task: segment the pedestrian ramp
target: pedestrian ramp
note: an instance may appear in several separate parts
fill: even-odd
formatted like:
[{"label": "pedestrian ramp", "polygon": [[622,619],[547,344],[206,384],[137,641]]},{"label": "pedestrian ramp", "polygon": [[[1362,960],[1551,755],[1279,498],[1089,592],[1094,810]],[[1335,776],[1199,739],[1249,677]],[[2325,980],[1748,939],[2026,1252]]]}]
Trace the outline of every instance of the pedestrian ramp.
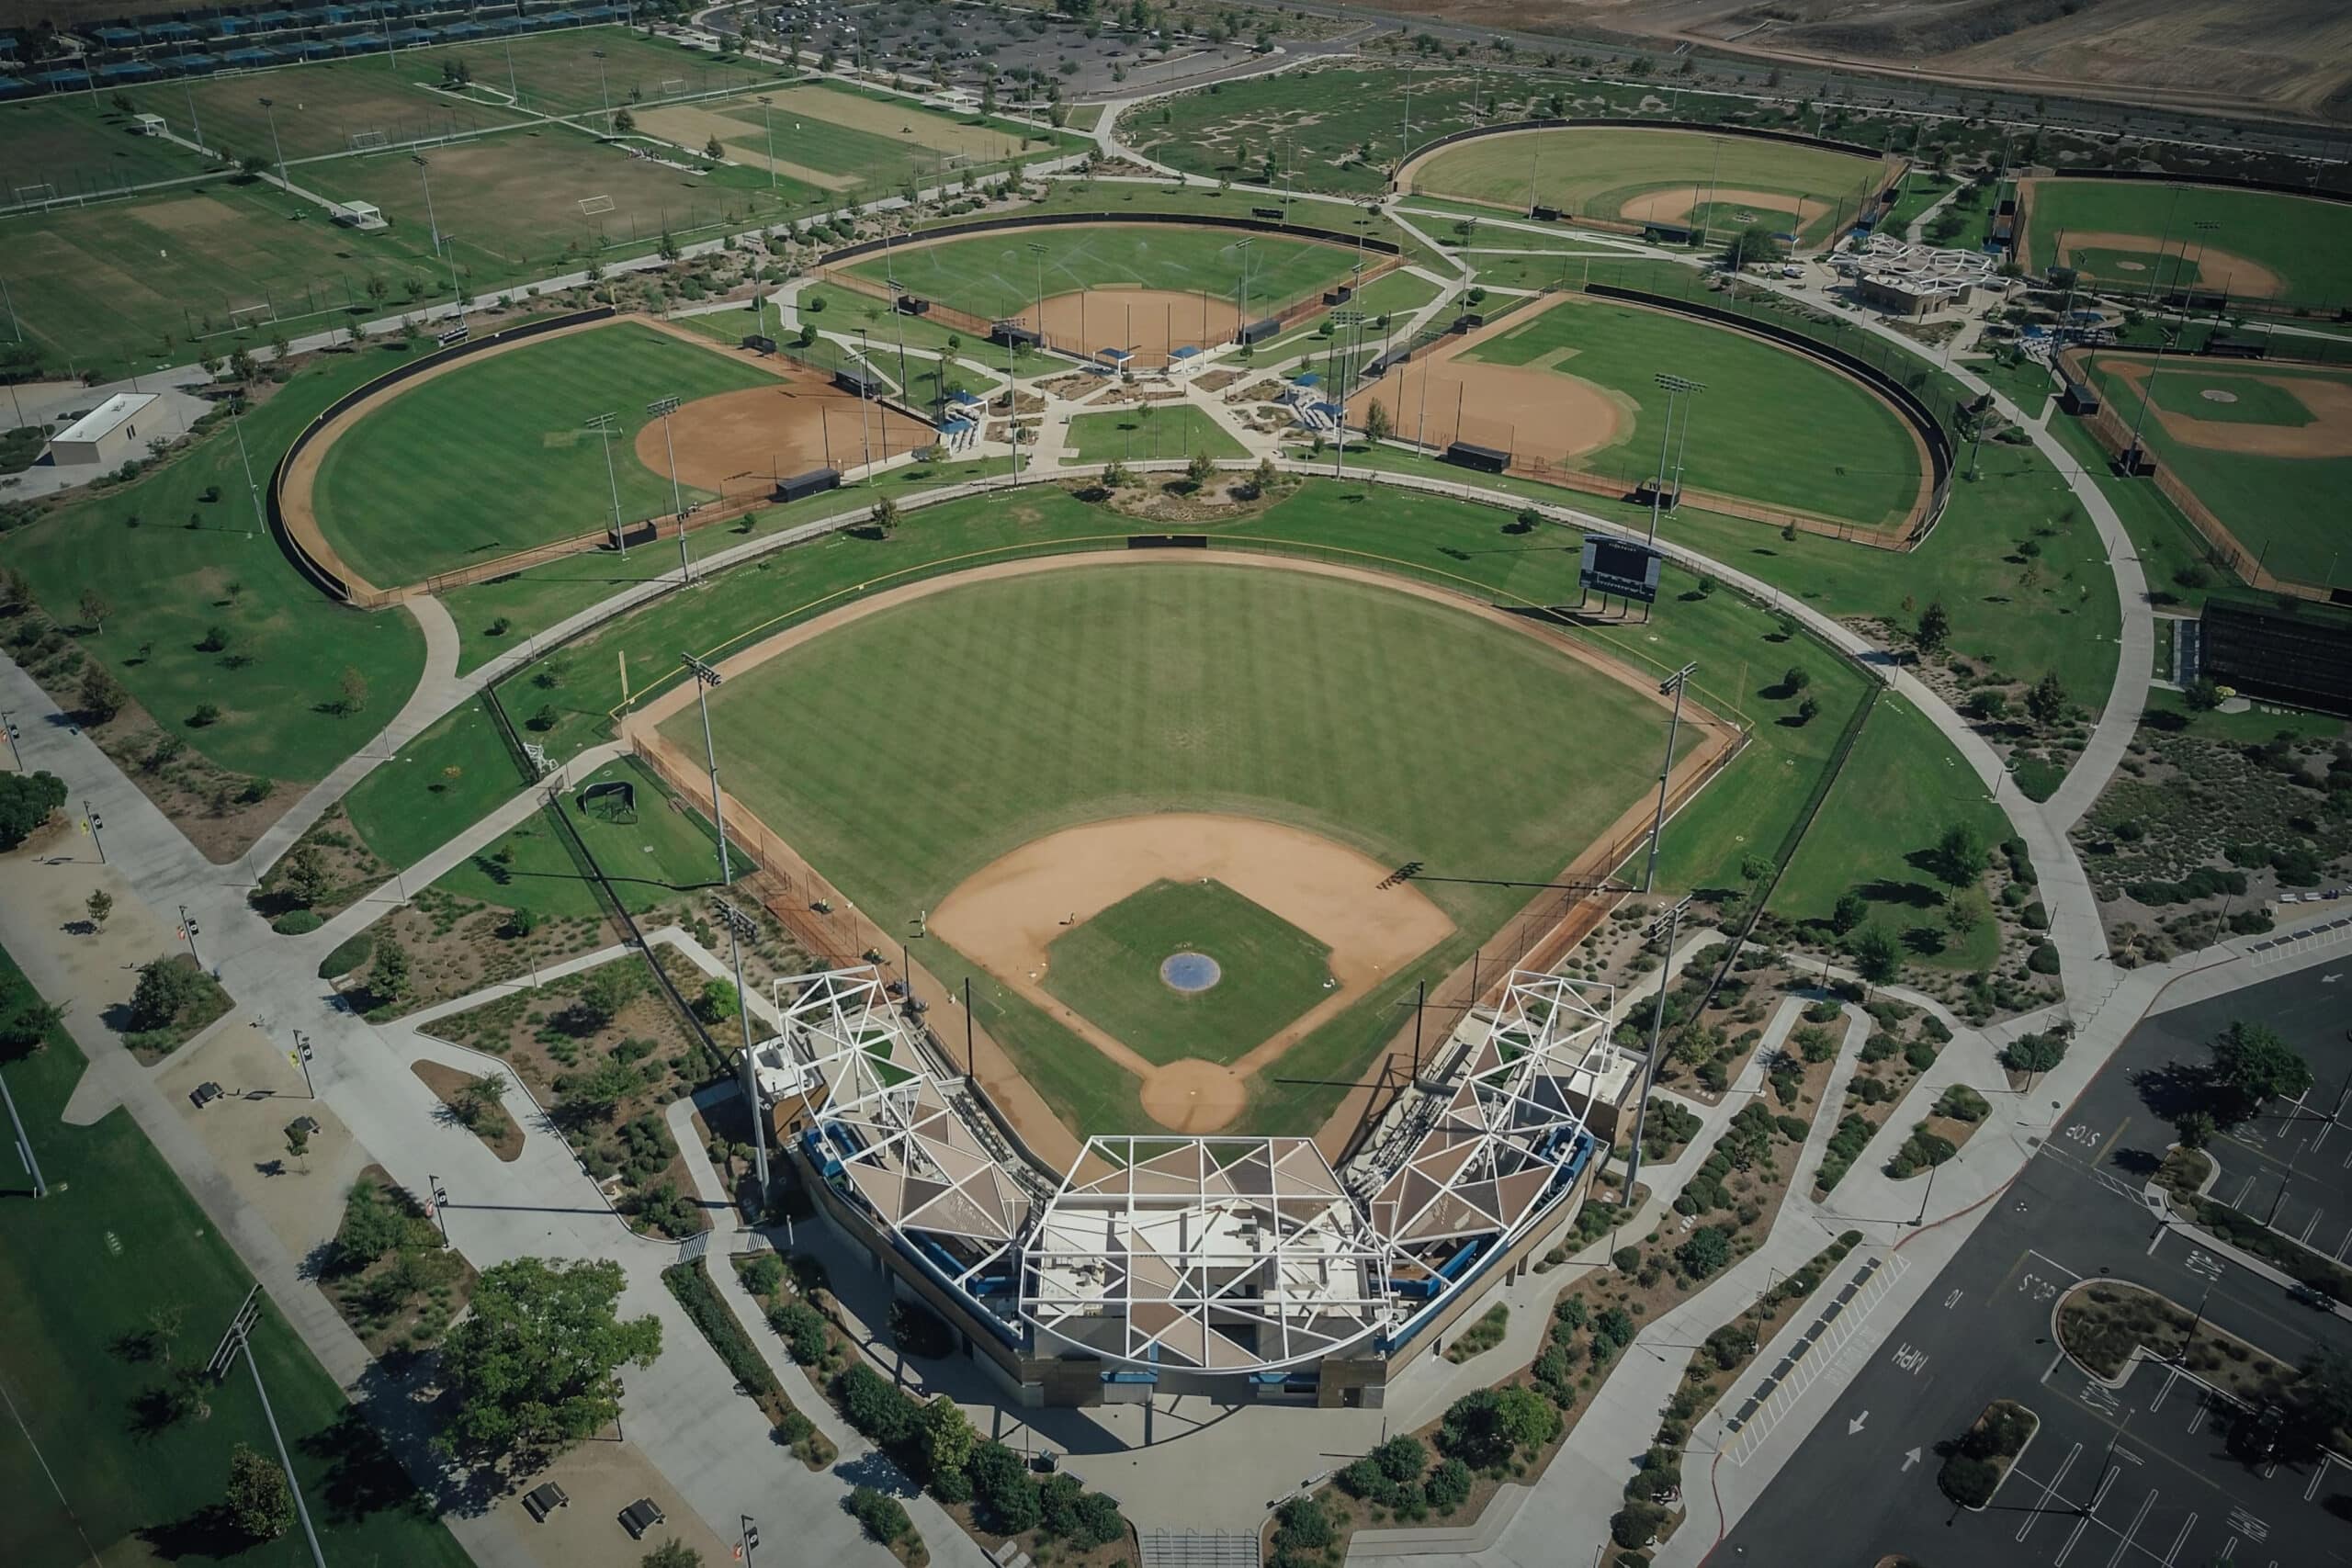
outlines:
[{"label": "pedestrian ramp", "polygon": [[1141,1568],[1261,1568],[1260,1536],[1252,1533],[1153,1529],[1140,1533]]},{"label": "pedestrian ramp", "polygon": [[1820,1377],[1838,1361],[1841,1353],[1861,1335],[1870,1313],[1909,1269],[1898,1255],[1886,1254],[1866,1259],[1792,1346],[1725,1421],[1729,1438],[1721,1450],[1736,1463],[1745,1464]]}]

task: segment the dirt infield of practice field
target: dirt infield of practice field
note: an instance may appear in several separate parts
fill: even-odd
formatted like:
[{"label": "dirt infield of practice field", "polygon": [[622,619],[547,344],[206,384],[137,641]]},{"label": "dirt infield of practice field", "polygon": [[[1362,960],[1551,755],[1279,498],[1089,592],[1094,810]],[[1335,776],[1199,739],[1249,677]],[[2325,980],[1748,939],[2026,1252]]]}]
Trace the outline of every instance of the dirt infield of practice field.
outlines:
[{"label": "dirt infield of practice field", "polygon": [[710,140],[717,139],[726,151],[728,162],[772,171],[825,190],[848,190],[862,183],[857,176],[816,169],[735,144],[729,140],[742,138],[750,128],[742,120],[708,109],[685,105],[640,110],[635,117],[642,131],[695,153],[702,152]]},{"label": "dirt infield of practice field", "polygon": [[[1086,824],[1033,840],[980,870],[957,886],[930,916],[930,929],[1029,1001],[1142,1080],[1142,1107],[1160,1125],[1186,1134],[1210,1133],[1229,1123],[1247,1105],[1247,1079],[1453,931],[1452,920],[1409,884],[1381,888],[1393,868],[1315,833],[1261,819],[1209,814],[1163,813]],[[1043,985],[1054,940],[1150,883],[1161,881],[1216,881],[1329,946],[1330,974],[1339,983],[1319,1003],[1227,1066],[1194,1058],[1158,1066],[1052,995]]]},{"label": "dirt infield of practice field", "polygon": [[659,419],[643,425],[633,439],[636,460],[652,473],[666,475],[673,445],[678,479],[684,484],[733,498],[753,484],[764,493],[768,481],[823,468],[848,468],[885,460],[928,445],[935,438],[932,429],[874,401],[864,404],[815,371],[795,368],[781,375],[782,385],[745,389],[683,403],[671,419],[668,440]]},{"label": "dirt infield of practice field", "polygon": [[1391,426],[1400,437],[1428,445],[1425,429],[1439,432],[1438,446],[1458,440],[1517,451],[1519,431],[1541,436],[1544,456],[1575,457],[1607,447],[1625,438],[1634,423],[1634,407],[1628,396],[1576,377],[1572,355],[1554,352],[1524,365],[1504,365],[1461,358],[1492,337],[1512,331],[1572,298],[1565,293],[1463,335],[1448,337],[1430,352],[1398,366],[1371,389],[1355,393],[1358,401],[1378,397],[1386,404]]},{"label": "dirt infield of practice field", "polygon": [[[1053,296],[1044,300],[1043,331],[1052,344],[1082,345],[1081,353],[1124,348],[1148,362],[1163,359],[1174,350],[1186,347],[1204,348],[1234,341],[1241,321],[1233,301],[1194,293],[1113,285]],[[1019,318],[1021,325],[1036,328],[1040,313],[1034,309]]]},{"label": "dirt infield of practice field", "polygon": [[[1170,1130],[1201,1134],[1227,1125],[1246,1108],[1248,1082],[1315,1026],[1453,927],[1422,894],[1371,917],[1363,907],[1389,898],[1374,888],[1394,869],[1320,836],[1260,819],[1170,812],[1114,819],[1049,833],[999,858],[951,891],[926,927],[1140,1080],[1144,1111]],[[1330,968],[1349,987],[1227,1066],[1193,1059],[1158,1066],[1068,1010],[1038,986],[1047,946],[1071,914],[1082,919],[1158,875],[1212,875],[1331,946]],[[1141,549],[1066,555],[994,563],[882,592],[785,630],[718,661],[721,678],[734,678],[839,627],[889,608],[978,581],[1061,570],[1175,563],[1311,572],[1416,595],[1509,627],[1669,707],[1654,682],[1596,648],[1499,608],[1374,570],[1210,549]],[[886,931],[729,792],[722,797],[728,829],[757,859],[759,897],[816,953],[903,952],[901,930]],[[1023,1075],[1015,1056],[969,1020],[973,1068],[991,1100],[1042,1159],[1067,1164],[1089,1130],[1068,1125]],[[619,738],[682,791],[703,787],[700,758],[687,758],[659,733],[662,725],[695,700],[694,686],[670,688],[620,718]],[[1520,959],[1531,968],[1555,966],[1614,905],[1614,896],[1575,898],[1544,890],[1510,924],[1538,916],[1545,926]],[[1679,810],[1740,746],[1739,729],[1685,698],[1681,724],[1695,738],[1668,777],[1668,809]],[[1410,1052],[1414,1026],[1406,1022],[1316,1135],[1335,1158]],[[1566,864],[1558,882],[1598,881],[1640,842],[1655,805],[1645,793]],[[1481,971],[1476,955],[1428,990],[1433,1005],[1446,1004],[1473,975],[1482,996],[1508,976],[1490,952]],[[909,983],[933,1020],[954,1019],[962,1010],[959,994],[917,965]],[[1268,868],[1302,882],[1295,891],[1269,886]]]},{"label": "dirt infield of practice field", "polygon": [[[2208,377],[2219,389],[2234,382],[2252,381],[2285,391],[2312,413],[2312,423],[2299,426],[2264,423],[2243,420],[2206,420],[2154,403],[2151,410],[2168,436],[2188,446],[2255,457],[2295,458],[2336,458],[2352,457],[2352,381],[2317,376],[2264,375],[2241,367],[2240,361],[2226,373]],[[2134,400],[2145,390],[2152,367],[2150,361],[2103,358],[2100,368],[2131,385]],[[2201,373],[2197,364],[2176,362],[2162,372],[2168,384],[2177,378],[2195,383]]]},{"label": "dirt infield of practice field", "polygon": [[1631,221],[1680,223],[1688,220],[1695,206],[1702,203],[1714,209],[1732,205],[1754,208],[1759,211],[1795,215],[1792,229],[1798,231],[1832,210],[1831,204],[1820,200],[1770,192],[1741,189],[1679,189],[1657,192],[1625,202],[1620,215]]}]

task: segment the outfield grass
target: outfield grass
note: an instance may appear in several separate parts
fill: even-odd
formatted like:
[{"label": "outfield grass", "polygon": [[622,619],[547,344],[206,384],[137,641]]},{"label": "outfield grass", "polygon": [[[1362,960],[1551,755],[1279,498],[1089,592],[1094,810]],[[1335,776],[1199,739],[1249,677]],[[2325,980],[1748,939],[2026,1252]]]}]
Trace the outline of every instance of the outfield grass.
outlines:
[{"label": "outfield grass", "polygon": [[[1058,938],[1048,947],[1044,988],[1156,1065],[1193,1058],[1229,1065],[1323,999],[1330,982],[1328,946],[1217,882],[1179,884],[1162,879],[1139,889]],[[1221,978],[1207,990],[1182,994],[1161,980],[1160,964],[1178,951],[1204,953],[1218,964]]]},{"label": "outfield grass", "polygon": [[[632,446],[651,400],[673,395],[685,401],[776,382],[763,371],[641,325],[620,322],[491,355],[408,389],[359,421],[330,446],[321,463],[314,499],[322,530],[348,566],[380,587],[397,586],[476,560],[608,525],[615,483],[626,520],[671,513],[670,479],[639,463]],[[616,414],[609,449],[582,422],[605,412]],[[688,487],[689,499],[710,498]]]},{"label": "outfield grass", "polygon": [[1181,457],[1205,451],[1212,458],[1238,458],[1248,456],[1246,448],[1205,411],[1189,404],[1162,405],[1138,404],[1111,412],[1077,414],[1069,421],[1069,440],[1076,459],[1082,462]]},{"label": "outfield grass", "polygon": [[1986,846],[2008,838],[2009,825],[1975,773],[1955,755],[1930,720],[1900,698],[1883,696],[1873,710],[1821,814],[1773,893],[1772,910],[1795,920],[1827,920],[1838,899],[1849,891],[1860,892],[1871,908],[1870,919],[1899,939],[1907,955],[1943,967],[1974,972],[1993,965],[2000,953],[1997,923],[1988,918],[1966,932],[1954,931],[1946,922],[1949,891],[1934,874],[1933,850],[1943,829],[1959,823],[1973,827]]},{"label": "outfield grass", "polygon": [[[1519,366],[1557,355],[1555,372],[1596,385],[1632,402],[1636,416],[1611,446],[1565,460],[1576,468],[1635,484],[1656,471],[1666,398],[1653,384],[1657,368],[1668,366],[1705,386],[1683,405],[1691,411],[1683,479],[1692,488],[1879,527],[1898,525],[1918,497],[1922,457],[1915,437],[1893,409],[1860,384],[1799,354],[1737,332],[1660,311],[1573,296],[1476,346],[1464,360]],[[1543,445],[1548,432],[1533,420],[1512,434],[1509,444],[1520,454],[1562,462]]]},{"label": "outfield grass", "polygon": [[[274,1451],[249,1373],[241,1366],[206,1393],[210,1417],[149,1424],[143,1415],[177,1367],[203,1362],[254,1280],[130,1117],[119,1108],[88,1126],[60,1120],[86,1062],[62,1029],[52,1029],[38,1048],[6,1063],[9,1087],[51,1190],[42,1201],[24,1196],[17,1165],[8,1165],[12,1201],[0,1205],[0,1374],[14,1417],[0,1424],[0,1472],[14,1476],[0,1520],[0,1562],[29,1568],[101,1561],[118,1565],[198,1558],[270,1568],[309,1559],[299,1535],[251,1547],[210,1518],[223,1495],[233,1444]],[[251,1340],[328,1562],[463,1568],[469,1560],[307,1348],[266,1307]],[[12,961],[0,953],[0,1015],[13,1016],[33,995]],[[153,1337],[159,1315],[175,1330],[167,1344]]]},{"label": "outfield grass", "polygon": [[[2140,423],[2141,436],[2160,464],[2168,467],[2271,573],[2287,580],[2329,586],[2352,585],[2352,561],[2342,502],[2352,491],[2352,457],[2267,457],[2189,445],[2152,416]],[[2169,361],[2154,378],[2155,406],[2222,427],[2222,435],[2245,425],[2278,424],[2299,429],[2315,417],[2301,400],[2274,380],[2332,391],[2352,382],[2352,370],[2301,370],[2286,365],[2239,366]],[[2136,420],[2145,383],[2135,384],[2116,373],[2117,357],[2109,354],[2098,359],[2092,373],[2113,408],[2126,420]],[[2224,390],[2241,400],[2233,405],[2210,402],[2200,396],[2208,389]]]},{"label": "outfield grass", "polygon": [[[1242,236],[1233,231],[1114,223],[964,238],[859,262],[847,269],[877,284],[894,278],[903,288],[986,318],[1012,316],[1046,296],[1118,286],[1204,294],[1220,302],[1240,303],[1244,259],[1247,263],[1249,315],[1260,316],[1347,276],[1356,264],[1354,251],[1319,243],[1272,235]],[[1028,250],[1033,243],[1046,248],[1042,257]]]},{"label": "outfield grass", "polygon": [[[2226,288],[2228,266],[2199,260],[2199,243],[2257,264],[2278,276],[2286,301],[2333,305],[2352,301],[2352,207],[2309,197],[2234,188],[2078,178],[2048,178],[2032,181],[2026,240],[2029,271],[2041,272],[2054,265],[2084,265],[2094,281],[2132,288],[2161,287],[2180,280]],[[2070,234],[2127,234],[2144,240],[2144,250],[2127,253],[2146,270],[2127,272],[2113,265],[2127,254],[2095,247],[2079,259]],[[2161,243],[2168,247],[2165,260],[2154,255]]]},{"label": "outfield grass", "polygon": [[[1532,202],[1574,216],[1622,220],[1629,205],[1646,197],[1688,198],[1699,210],[1662,215],[1660,222],[1700,221],[1712,231],[1736,232],[1746,212],[1785,231],[1793,224],[1801,197],[1822,203],[1827,209],[1797,231],[1802,243],[1815,243],[1832,232],[1840,206],[1847,216],[1883,181],[1885,166],[1876,158],[1747,137],[1634,126],[1562,128],[1465,141],[1442,150],[1413,173],[1413,188],[1526,212]],[[1784,198],[1785,206],[1709,198],[1708,190],[1733,190]]]},{"label": "outfield grass", "polygon": [[[1306,828],[1391,863],[1410,859],[1526,883],[1555,874],[1643,792],[1665,716],[1639,694],[1510,629],[1385,588],[1286,571],[1158,564],[1077,569],[964,585],[863,618],[728,682],[710,705],[724,772],[736,795],[884,925],[927,909],[988,862],[1044,834],[1085,821],[1176,808],[1236,812]],[[1416,970],[1441,975],[1526,901],[1525,888],[1433,882],[1426,889],[1460,930]],[[1385,994],[1341,1036],[1284,1061],[1284,1077],[1345,1079],[1367,1045],[1363,1019],[1387,1016]],[[1258,1110],[1276,1130],[1305,1131],[1339,1087],[1287,1085]],[[1611,747],[1548,750],[1518,743],[1528,730],[1609,732]],[[1450,718],[1446,746],[1397,745],[1441,692]],[[1060,1030],[1023,1032],[1005,1043],[1029,1061],[1069,1053]],[[858,746],[808,747],[807,734],[860,732]],[[887,729],[857,726],[854,714],[892,712]],[[1102,1111],[1100,1091],[1072,1112]],[[1131,1101],[1118,1124],[1137,1124]]]},{"label": "outfield grass", "polygon": [[[424,638],[413,618],[401,611],[371,615],[335,606],[293,572],[255,516],[235,437],[225,421],[169,463],[131,485],[74,502],[0,539],[0,562],[26,571],[44,609],[68,627],[81,624],[80,596],[96,589],[112,606],[102,634],[82,637],[83,649],[109,666],[135,699],[191,749],[224,769],[299,784],[322,778],[375,733],[412,693],[424,667]],[[299,431],[336,396],[401,362],[401,350],[375,348],[319,358],[246,416],[243,433],[257,481]],[[369,689],[367,708],[354,715],[338,711],[339,680],[345,666],[357,670]],[[184,720],[205,702],[223,709],[222,721],[198,728]],[[202,649],[214,626],[227,634],[225,649]]]},{"label": "outfield grass", "polygon": [[[562,795],[563,810],[630,912],[641,914],[692,889],[720,886],[716,842],[706,818],[673,802],[655,779],[632,759],[622,759],[572,783]],[[527,908],[544,918],[593,918],[602,914],[602,904],[559,834],[536,814],[443,875],[434,886],[457,896],[508,908]],[[624,780],[636,786],[636,821],[617,822],[583,811],[579,799],[588,784]],[[730,845],[729,870],[739,878],[756,867],[740,845]]]}]

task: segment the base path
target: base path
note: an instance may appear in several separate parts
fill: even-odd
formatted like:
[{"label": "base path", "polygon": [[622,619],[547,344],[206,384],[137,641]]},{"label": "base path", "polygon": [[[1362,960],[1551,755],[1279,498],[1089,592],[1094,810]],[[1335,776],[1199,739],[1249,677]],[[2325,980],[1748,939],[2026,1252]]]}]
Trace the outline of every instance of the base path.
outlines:
[{"label": "base path", "polygon": [[[1141,1103],[1154,1120],[1175,1132],[1209,1133],[1228,1124],[1246,1106],[1248,1078],[1454,931],[1453,922],[1425,894],[1407,884],[1382,888],[1394,867],[1314,832],[1258,818],[1196,813],[1160,813],[1087,824],[1031,841],[967,878],[930,916],[930,929],[1017,993],[1142,1080]],[[1197,1058],[1156,1066],[1051,994],[1044,985],[1054,940],[1150,883],[1216,880],[1328,946],[1335,987],[1319,1003],[1227,1066]]]}]

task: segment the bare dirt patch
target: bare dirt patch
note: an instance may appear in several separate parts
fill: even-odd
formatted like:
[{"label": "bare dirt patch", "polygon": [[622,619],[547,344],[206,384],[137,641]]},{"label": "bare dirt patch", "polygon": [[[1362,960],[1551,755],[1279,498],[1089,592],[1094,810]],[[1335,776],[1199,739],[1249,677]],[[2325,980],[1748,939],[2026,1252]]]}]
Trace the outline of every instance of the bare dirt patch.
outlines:
[{"label": "bare dirt patch", "polygon": [[[788,375],[779,386],[745,389],[685,402],[670,422],[679,479],[683,483],[719,493],[731,501],[772,489],[775,479],[825,467],[847,469],[922,448],[935,439],[932,428],[874,401],[865,404],[811,372]],[[636,459],[652,473],[667,473],[670,457],[660,421],[641,427],[633,443]]]},{"label": "bare dirt patch", "polygon": [[1568,297],[1561,298],[1446,342],[1428,355],[1393,368],[1369,393],[1389,412],[1392,427],[1408,439],[1442,446],[1458,440],[1544,457],[1547,460],[1571,459],[1625,440],[1634,421],[1630,399],[1555,367],[1500,365],[1463,357],[1500,333],[1516,329]]},{"label": "bare dirt patch", "polygon": [[860,183],[855,176],[828,172],[769,156],[765,152],[732,143],[731,140],[759,133],[741,120],[701,107],[676,106],[646,110],[635,116],[641,130],[699,154],[713,138],[721,143],[729,162],[772,171],[827,190],[847,190]]},{"label": "bare dirt patch", "polygon": [[[2233,378],[2256,381],[2286,391],[2313,414],[2312,423],[2301,426],[2271,425],[2238,420],[2207,420],[2155,404],[2151,410],[2169,436],[2186,446],[2256,457],[2303,458],[2333,458],[2352,456],[2352,381],[2301,375],[2233,375]],[[2153,368],[2151,362],[2107,358],[2103,367],[2130,385],[2134,398],[2143,391]],[[2234,396],[2208,389],[2202,396],[2216,402],[2235,401]]]},{"label": "bare dirt patch", "polygon": [[[421,1058],[412,1064],[412,1071],[432,1091],[459,1125],[466,1125],[466,1091],[476,1077],[438,1062]],[[500,1160],[510,1163],[520,1156],[524,1143],[524,1133],[503,1104],[478,1116],[479,1124],[468,1127]]]},{"label": "bare dirt patch", "polygon": [[[1419,890],[1403,885],[1375,891],[1393,868],[1317,834],[1261,819],[1208,814],[1164,813],[1088,824],[1037,839],[985,867],[956,888],[931,915],[932,930],[1032,1003],[1143,1081],[1147,1112],[1174,1131],[1208,1132],[1226,1124],[1244,1108],[1246,1079],[1454,930],[1451,919]],[[1155,880],[1216,880],[1329,946],[1336,987],[1314,1007],[1227,1067],[1196,1059],[1159,1068],[1049,993],[1043,984],[1054,939]]]},{"label": "bare dirt patch", "polygon": [[1764,212],[1793,214],[1798,231],[1832,210],[1828,203],[1808,197],[1799,197],[1778,193],[1739,188],[1703,191],[1679,187],[1634,198],[1621,207],[1620,215],[1633,220],[1679,223],[1688,219],[1702,196],[1711,207],[1735,203]]},{"label": "bare dirt patch", "polygon": [[871,100],[851,94],[813,87],[789,87],[763,92],[779,117],[787,113],[895,140],[905,139],[910,147],[937,149],[982,162],[996,162],[1017,155],[1023,149],[1023,137],[987,126],[969,126],[899,103]]}]

